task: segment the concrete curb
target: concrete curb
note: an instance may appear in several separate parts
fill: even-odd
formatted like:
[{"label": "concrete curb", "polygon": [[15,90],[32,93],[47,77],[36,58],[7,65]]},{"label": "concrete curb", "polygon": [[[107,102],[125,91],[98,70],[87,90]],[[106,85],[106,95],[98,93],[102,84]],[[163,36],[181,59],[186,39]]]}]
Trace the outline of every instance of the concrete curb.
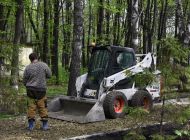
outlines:
[{"label": "concrete curb", "polygon": [[[146,137],[148,138],[151,135],[156,133],[160,131],[160,125],[159,123],[155,123],[155,124],[143,126],[141,126],[133,128],[127,128],[120,130],[116,130],[109,132],[96,133],[92,134],[79,136],[68,138],[61,138],[58,140],[117,140],[123,140],[123,136],[124,136],[130,132],[130,131],[140,129],[142,130],[142,134]],[[178,125],[170,123],[164,122],[163,125],[163,131],[164,131],[168,134],[172,134],[175,129],[180,129],[181,127],[181,125]]]}]

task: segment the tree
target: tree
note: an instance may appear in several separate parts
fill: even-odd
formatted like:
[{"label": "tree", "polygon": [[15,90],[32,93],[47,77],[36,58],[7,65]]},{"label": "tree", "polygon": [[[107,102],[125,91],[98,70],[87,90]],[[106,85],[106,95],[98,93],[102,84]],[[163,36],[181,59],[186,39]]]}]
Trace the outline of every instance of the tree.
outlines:
[{"label": "tree", "polygon": [[[87,46],[96,40],[96,44],[107,44],[122,45],[134,48],[135,51],[144,53],[151,52],[158,52],[162,44],[156,43],[170,35],[179,38],[184,47],[188,47],[190,42],[190,2],[187,0],[177,0],[173,1],[167,0],[147,0],[143,1],[135,0],[100,0],[96,1],[92,0],[87,0],[83,8],[84,12],[83,18],[85,19],[84,22],[83,34],[81,36],[83,39],[82,63],[85,68],[90,58],[89,48]],[[59,5],[57,0],[31,0],[23,3],[25,9],[23,15],[24,21],[22,24],[21,38],[19,43],[23,45],[32,47],[40,56],[43,61],[51,65],[53,74],[57,77],[57,82],[59,77],[58,70],[58,63],[59,53],[62,53],[62,65],[68,73],[71,62],[71,52],[73,48],[73,32],[76,34],[73,30],[74,20],[73,21],[74,1],[72,0],[59,0]],[[1,43],[1,47],[8,49],[12,52],[14,50],[10,47],[14,39],[14,30],[16,23],[14,16],[13,17],[16,7],[14,6],[15,1],[8,0],[0,2],[0,33],[1,31],[0,40],[4,43]],[[1,64],[3,59],[7,61],[11,56],[3,56],[8,53],[4,49],[0,49],[1,54],[0,58]],[[25,31],[27,36],[27,42],[25,42]],[[159,57],[163,57],[158,55],[158,59],[156,60],[161,60]],[[169,28],[173,28],[171,33]]]},{"label": "tree", "polygon": [[82,43],[83,27],[83,0],[74,0],[74,19],[73,36],[72,54],[70,69],[70,73],[68,87],[68,91],[67,95],[72,96],[76,96],[76,89],[75,85],[76,79],[80,74],[81,56],[82,50],[81,52],[82,47]]},{"label": "tree", "polygon": [[[166,24],[168,5],[168,0],[164,0],[166,1],[161,1],[161,8],[159,18],[158,27],[157,40],[160,41],[164,38],[166,38]],[[160,52],[160,47],[161,47],[159,43],[157,46],[157,53]],[[161,57],[159,53],[158,55],[158,59],[157,57],[158,64],[160,63]]]},{"label": "tree", "polygon": [[185,24],[184,11],[182,5],[182,1],[180,0],[176,0],[176,13],[177,23],[176,21],[177,25],[176,23],[177,29],[177,36],[181,42],[182,42],[184,46],[186,46],[190,45],[190,14],[187,15],[187,27]]},{"label": "tree", "polygon": [[[4,5],[0,4],[0,40],[3,39],[3,32],[5,31],[4,24]],[[2,70],[1,68],[4,62],[3,62],[4,60],[3,61],[3,57],[0,56],[0,77],[3,75]],[[0,45],[0,55],[2,52],[1,46]]]},{"label": "tree", "polygon": [[120,38],[120,29],[121,31],[120,24],[121,10],[122,1],[121,3],[121,0],[117,0],[116,2],[116,6],[117,12],[115,14],[113,26],[113,44],[115,45],[119,45],[120,43],[119,44]]},{"label": "tree", "polygon": [[19,46],[21,38],[21,34],[23,25],[23,15],[24,9],[23,0],[16,0],[17,6],[16,14],[15,31],[14,39],[13,44],[14,45],[13,48],[12,56],[11,67],[12,67],[11,70],[11,74],[12,78],[11,79],[10,84],[17,89],[18,89],[18,83],[19,67]]},{"label": "tree", "polygon": [[43,42],[43,49],[42,60],[47,63],[48,61],[48,45],[49,47],[48,43],[49,31],[48,21],[49,19],[48,4],[48,0],[44,0],[44,20],[43,35],[43,39],[44,37]]},{"label": "tree", "polygon": [[127,21],[125,25],[126,30],[125,31],[125,41],[124,46],[129,46],[127,47],[131,46],[132,38],[132,33],[131,35],[132,31],[131,23],[132,21],[131,22],[132,18],[132,0],[127,0],[128,7],[127,12],[127,17],[126,15],[127,19],[126,18]]},{"label": "tree", "polygon": [[104,2],[103,0],[98,0],[98,5],[99,3],[98,10],[98,14],[97,29],[97,44],[101,44],[103,37],[103,24],[104,14],[104,10],[103,6]]},{"label": "tree", "polygon": [[[72,23],[72,4],[71,0],[66,0],[66,9],[65,22],[63,22],[63,26],[64,42],[63,47],[62,62],[62,66],[64,66],[66,71],[67,70],[68,70],[69,65],[70,61],[69,62],[70,58],[70,52],[69,54],[71,47],[71,29],[72,25],[71,27]],[[63,10],[62,12],[62,17],[63,15]]]},{"label": "tree", "polygon": [[87,46],[87,51],[86,49],[87,55],[87,65],[89,62],[89,58],[90,58],[89,54],[90,52],[89,51],[89,47],[88,47],[90,44],[90,40],[92,29],[92,18],[93,20],[92,15],[93,17],[92,12],[92,8],[91,1],[93,0],[89,0],[88,11],[89,9],[89,19],[88,32]]},{"label": "tree", "polygon": [[[110,14],[111,16],[110,12],[111,13],[109,9],[106,9],[106,16],[105,14],[106,22],[106,36],[105,40],[108,45],[111,41],[110,36],[110,25],[111,21],[110,20]],[[107,0],[107,5],[109,8],[110,4],[110,0]]]},{"label": "tree", "polygon": [[139,19],[138,4],[138,0],[133,0],[132,3],[132,21],[131,19],[132,23],[132,47],[136,52],[137,50],[137,48],[139,44],[138,34],[139,26]]},{"label": "tree", "polygon": [[56,84],[58,84],[59,79],[58,75],[59,77],[58,70],[58,48],[59,32],[59,0],[55,0],[54,3],[54,20],[53,35],[53,44],[51,52],[51,58],[52,62],[51,60],[52,70],[52,74],[56,76]]}]

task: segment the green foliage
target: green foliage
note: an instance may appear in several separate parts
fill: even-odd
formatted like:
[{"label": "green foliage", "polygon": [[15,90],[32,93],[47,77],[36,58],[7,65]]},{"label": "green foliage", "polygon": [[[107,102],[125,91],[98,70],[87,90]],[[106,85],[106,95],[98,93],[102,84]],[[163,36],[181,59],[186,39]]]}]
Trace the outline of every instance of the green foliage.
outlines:
[{"label": "green foliage", "polygon": [[[164,107],[164,112],[165,114],[164,119],[168,120],[166,119],[169,118],[169,121],[173,122],[177,125],[186,124],[188,121],[190,114],[190,107],[188,106],[182,106],[174,104],[166,104]],[[167,115],[168,113],[169,115],[169,116]],[[173,115],[170,115],[171,114]]]},{"label": "green foliage", "polygon": [[186,136],[184,137],[190,137],[190,131],[186,130],[177,130],[176,129],[175,134],[180,137]]},{"label": "green foliage", "polygon": [[[59,76],[58,74],[59,79],[58,84],[60,85],[69,83],[68,82],[69,76],[69,72],[64,69],[61,65],[58,66]],[[48,85],[55,85],[53,84],[57,83],[56,75],[55,77],[54,75],[49,79],[48,80]]]},{"label": "green foliage", "polygon": [[19,86],[18,91],[19,95],[23,95],[26,94],[26,87],[22,84],[24,83],[19,83]]},{"label": "green foliage", "polygon": [[146,110],[141,107],[137,108],[138,107],[133,108],[135,107],[128,107],[128,109],[129,115],[127,115],[133,118],[137,118],[135,117],[141,116],[142,117],[147,115],[148,113]]},{"label": "green foliage", "polygon": [[156,78],[154,74],[148,69],[146,69],[141,73],[139,73],[134,76],[135,84],[139,87],[146,87],[146,86],[151,84],[155,79]]},{"label": "green foliage", "polygon": [[81,75],[87,73],[88,71],[88,69],[86,68],[81,68],[81,73],[80,71]]},{"label": "green foliage", "polygon": [[14,115],[9,114],[5,113],[1,113],[0,116],[0,120],[1,120],[4,119],[2,120],[14,117]]},{"label": "green foliage", "polygon": [[165,139],[162,135],[158,134],[155,134],[151,136],[152,140],[165,140]]},{"label": "green foliage", "polygon": [[175,140],[176,138],[176,136],[169,135],[165,135],[156,134],[152,135],[151,136],[151,140]]},{"label": "green foliage", "polygon": [[187,60],[189,52],[190,51],[186,48],[181,46],[181,45],[178,40],[173,37],[168,37],[164,39],[157,43],[160,45],[160,49],[158,53],[159,69],[161,70],[165,85],[168,87],[174,84],[174,83],[178,83],[180,75],[181,76],[182,76],[188,72],[186,68],[180,64],[187,64]]},{"label": "green foliage", "polygon": [[[148,119],[147,118],[147,114],[148,116],[149,112],[141,107],[136,108],[138,107],[128,107],[123,110],[129,114],[127,116],[132,119],[135,126],[140,125],[144,122],[144,120]],[[140,122],[142,123],[139,123]]]},{"label": "green foliage", "polygon": [[12,49],[13,46],[12,43],[7,42],[0,40],[0,45],[1,43],[0,48],[1,51],[0,52],[0,57],[2,57],[8,61],[11,61],[11,56],[13,47]]},{"label": "green foliage", "polygon": [[138,133],[133,131],[131,132],[130,132],[126,135],[124,136],[124,140],[146,140],[146,138],[142,135],[141,135]]},{"label": "green foliage", "polygon": [[189,52],[188,48],[182,47],[182,46],[178,40],[176,38],[172,37],[168,37],[163,39],[158,43],[161,47],[159,53],[161,56],[161,62],[165,64],[166,64],[171,61],[169,60],[172,58],[179,62],[185,62],[187,61],[188,53],[189,55],[188,51]]},{"label": "green foliage", "polygon": [[177,122],[184,124],[185,123],[188,121],[190,114],[190,107],[187,107],[183,108],[179,116],[178,117]]},{"label": "green foliage", "polygon": [[0,105],[1,109],[8,113],[16,115],[23,113],[27,112],[26,111],[26,98],[23,96],[18,95],[17,91],[16,91],[13,89],[9,87],[10,88],[1,88],[0,91],[1,94],[0,99]]},{"label": "green foliage", "polygon": [[11,0],[1,0],[0,3],[1,4],[4,6],[15,6],[16,5],[15,1]]},{"label": "green foliage", "polygon": [[118,1],[114,0],[108,5],[107,3],[104,4],[104,8],[111,13],[115,13],[113,14],[118,13],[123,13],[125,11],[126,5],[122,3],[118,3]]},{"label": "green foliage", "polygon": [[65,85],[61,85],[53,86],[55,85],[49,86],[48,85],[47,93],[48,98],[49,96],[53,96],[51,97],[58,95],[66,95],[68,86],[66,83]]}]

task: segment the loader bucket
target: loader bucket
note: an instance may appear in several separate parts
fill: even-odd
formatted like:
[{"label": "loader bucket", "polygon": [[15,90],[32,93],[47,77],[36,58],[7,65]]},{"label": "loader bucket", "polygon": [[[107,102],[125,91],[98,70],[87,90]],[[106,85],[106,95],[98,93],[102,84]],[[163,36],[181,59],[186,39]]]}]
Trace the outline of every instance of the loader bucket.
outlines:
[{"label": "loader bucket", "polygon": [[50,118],[54,118],[56,119],[69,121],[73,122],[84,123],[92,122],[101,121],[105,120],[105,117],[103,108],[102,103],[97,100],[93,99],[80,98],[69,96],[60,96],[50,101],[50,103],[48,105],[48,111],[49,111],[48,115]]}]

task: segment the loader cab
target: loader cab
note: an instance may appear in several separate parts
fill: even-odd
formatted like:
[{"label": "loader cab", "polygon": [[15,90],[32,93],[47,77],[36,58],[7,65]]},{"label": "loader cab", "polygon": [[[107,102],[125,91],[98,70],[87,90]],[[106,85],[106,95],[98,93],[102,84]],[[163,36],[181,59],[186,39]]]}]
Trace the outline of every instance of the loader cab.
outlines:
[{"label": "loader cab", "polygon": [[132,66],[136,64],[136,60],[134,50],[131,48],[116,46],[100,46],[92,49],[91,57],[88,68],[88,72],[86,86],[87,89],[98,90],[101,82],[102,82],[103,78],[110,76],[114,74]]}]

